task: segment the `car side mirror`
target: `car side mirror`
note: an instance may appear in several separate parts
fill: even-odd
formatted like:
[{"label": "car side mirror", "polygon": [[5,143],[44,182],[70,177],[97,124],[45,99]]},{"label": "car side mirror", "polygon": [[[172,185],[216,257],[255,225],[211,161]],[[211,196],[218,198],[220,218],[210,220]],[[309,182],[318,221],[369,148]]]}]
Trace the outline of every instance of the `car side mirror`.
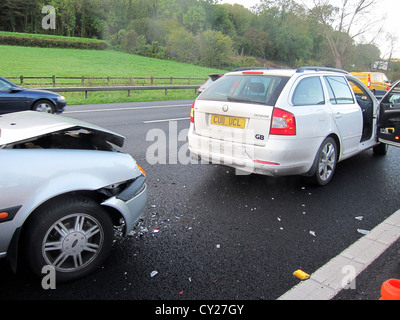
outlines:
[{"label": "car side mirror", "polygon": [[9,89],[9,92],[12,93],[17,93],[23,90],[22,89],[22,88],[17,87],[13,87]]}]

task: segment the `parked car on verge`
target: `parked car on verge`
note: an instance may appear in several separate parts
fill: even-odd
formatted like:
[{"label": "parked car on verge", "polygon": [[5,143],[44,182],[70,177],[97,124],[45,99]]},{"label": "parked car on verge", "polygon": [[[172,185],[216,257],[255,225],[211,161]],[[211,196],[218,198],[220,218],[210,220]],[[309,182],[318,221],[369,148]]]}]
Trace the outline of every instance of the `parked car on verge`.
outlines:
[{"label": "parked car on verge", "polygon": [[[297,70],[265,70],[233,72],[226,74],[199,96],[193,104],[191,111],[191,122],[188,135],[189,149],[193,155],[205,161],[233,167],[245,173],[254,173],[272,176],[301,175],[312,177],[317,184],[324,185],[330,182],[336,168],[337,163],[367,149],[374,148],[375,153],[386,154],[388,143],[399,144],[400,129],[392,112],[399,113],[400,107],[379,109],[379,102],[362,82],[345,71],[326,68],[304,67]],[[388,96],[392,106],[400,97],[390,92],[399,92],[397,83],[382,102],[384,106]],[[352,92],[351,85],[357,86],[359,93]],[[381,120],[376,120],[379,115]],[[383,143],[378,142],[382,138]]]},{"label": "parked car on verge", "polygon": [[67,103],[65,97],[59,94],[44,90],[26,89],[11,82],[4,78],[0,78],[0,114],[14,112],[31,110],[36,111],[59,114],[63,112]]},{"label": "parked car on verge", "polygon": [[355,76],[360,80],[378,97],[383,97],[387,92],[390,88],[391,84],[389,80],[385,74],[380,72],[352,72],[354,73],[350,73]]},{"label": "parked car on verge", "polygon": [[36,274],[40,275],[43,267],[48,265],[55,268],[57,281],[66,281],[76,279],[91,272],[104,262],[112,247],[115,225],[124,236],[130,232],[141,215],[147,200],[147,189],[144,172],[130,155],[119,151],[124,142],[124,137],[112,132],[90,124],[65,117],[29,111],[0,115],[0,258],[8,258],[14,271],[21,261],[26,262]]},{"label": "parked car on verge", "polygon": [[221,77],[224,75],[222,74],[210,74],[208,79],[200,86],[198,90],[198,94],[200,94],[206,89],[213,83]]}]

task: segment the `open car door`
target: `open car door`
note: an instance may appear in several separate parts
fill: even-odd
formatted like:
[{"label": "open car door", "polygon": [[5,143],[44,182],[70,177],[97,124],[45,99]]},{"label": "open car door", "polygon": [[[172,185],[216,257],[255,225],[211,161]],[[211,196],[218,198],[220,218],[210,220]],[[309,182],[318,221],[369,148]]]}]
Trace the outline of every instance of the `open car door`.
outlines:
[{"label": "open car door", "polygon": [[397,81],[383,98],[380,104],[379,122],[379,126],[378,137],[379,142],[395,146],[400,147],[400,81]]}]

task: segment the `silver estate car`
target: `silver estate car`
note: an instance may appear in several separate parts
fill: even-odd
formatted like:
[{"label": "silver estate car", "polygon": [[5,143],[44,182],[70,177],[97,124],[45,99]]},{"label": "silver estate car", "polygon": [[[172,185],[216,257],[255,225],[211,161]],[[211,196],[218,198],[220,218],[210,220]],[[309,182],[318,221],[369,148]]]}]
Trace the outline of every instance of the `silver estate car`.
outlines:
[{"label": "silver estate car", "polygon": [[0,258],[8,258],[11,266],[15,272],[20,262],[26,263],[36,274],[41,275],[44,266],[54,266],[57,282],[74,280],[90,273],[103,263],[110,252],[114,240],[115,230],[121,230],[124,237],[131,231],[142,214],[147,201],[147,185],[144,171],[129,154],[121,152],[124,141],[123,136],[93,125],[66,117],[29,111],[0,115]]},{"label": "silver estate car", "polygon": [[319,185],[325,185],[330,182],[336,169],[337,163],[372,148],[376,154],[386,155],[388,145],[400,146],[400,106],[399,95],[400,85],[396,82],[380,103],[362,82],[345,71],[336,69],[316,67],[304,67],[297,70],[247,70],[228,73],[208,87],[193,103],[190,116],[191,121],[188,135],[189,149],[194,157],[204,161],[233,167],[241,174],[261,174],[272,176],[302,175]]}]

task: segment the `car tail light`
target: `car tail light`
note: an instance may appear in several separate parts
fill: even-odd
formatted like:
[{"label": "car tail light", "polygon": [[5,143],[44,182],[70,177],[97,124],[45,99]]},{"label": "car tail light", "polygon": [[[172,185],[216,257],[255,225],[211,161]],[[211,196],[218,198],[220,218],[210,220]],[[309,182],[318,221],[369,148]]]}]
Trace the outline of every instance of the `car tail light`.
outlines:
[{"label": "car tail light", "polygon": [[190,122],[193,123],[194,123],[194,110],[195,102],[193,102],[190,113]]},{"label": "car tail light", "polygon": [[270,133],[272,135],[296,135],[296,125],[295,116],[291,113],[281,109],[277,108],[275,108],[273,112]]},{"label": "car tail light", "polygon": [[371,84],[371,76],[372,75],[368,74],[368,88],[370,88]]}]

